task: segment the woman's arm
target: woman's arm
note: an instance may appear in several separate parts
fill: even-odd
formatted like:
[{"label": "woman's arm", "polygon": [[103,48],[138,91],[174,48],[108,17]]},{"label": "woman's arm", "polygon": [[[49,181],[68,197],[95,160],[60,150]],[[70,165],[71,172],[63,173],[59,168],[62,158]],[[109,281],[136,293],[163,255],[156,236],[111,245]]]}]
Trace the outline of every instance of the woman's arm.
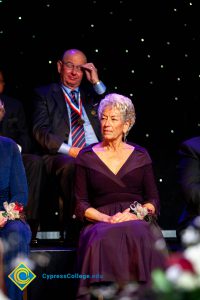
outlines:
[{"label": "woman's arm", "polygon": [[108,215],[102,213],[97,210],[97,209],[91,207],[87,209],[86,208],[85,214],[85,218],[90,221],[95,222],[106,222],[110,223],[112,217]]}]

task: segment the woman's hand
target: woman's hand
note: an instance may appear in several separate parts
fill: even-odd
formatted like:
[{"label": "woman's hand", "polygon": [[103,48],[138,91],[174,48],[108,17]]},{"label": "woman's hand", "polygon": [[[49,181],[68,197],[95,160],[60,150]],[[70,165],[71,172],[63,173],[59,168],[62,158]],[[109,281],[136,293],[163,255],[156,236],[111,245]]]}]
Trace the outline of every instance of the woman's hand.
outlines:
[{"label": "woman's hand", "polygon": [[152,214],[155,214],[155,208],[153,204],[151,203],[146,203],[142,206],[146,208],[147,208],[148,212]]},{"label": "woman's hand", "polygon": [[134,220],[138,220],[137,216],[134,214],[130,213],[130,208],[127,208],[127,209],[122,212],[122,213],[120,212],[116,214],[111,217],[110,223],[118,223],[128,221]]}]

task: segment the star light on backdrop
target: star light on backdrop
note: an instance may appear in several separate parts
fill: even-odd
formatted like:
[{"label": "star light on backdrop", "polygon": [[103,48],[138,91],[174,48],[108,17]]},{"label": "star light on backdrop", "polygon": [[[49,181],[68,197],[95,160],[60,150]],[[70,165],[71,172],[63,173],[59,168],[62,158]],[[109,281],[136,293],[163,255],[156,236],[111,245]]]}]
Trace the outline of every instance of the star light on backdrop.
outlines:
[{"label": "star light on backdrop", "polygon": [[[27,110],[29,101],[28,97],[33,87],[57,80],[56,61],[64,50],[72,47],[81,49],[87,53],[89,60],[94,62],[98,69],[100,77],[111,90],[124,94],[132,98],[136,108],[137,119],[135,127],[131,131],[129,139],[147,147],[151,154],[155,165],[155,171],[161,198],[161,215],[160,224],[167,229],[174,228],[180,211],[179,202],[176,198],[176,154],[179,144],[182,140],[199,134],[200,127],[199,104],[200,62],[199,58],[200,50],[200,28],[197,3],[185,0],[180,1],[158,0],[150,1],[141,0],[107,1],[106,4],[100,0],[92,1],[87,0],[81,1],[22,1],[0,0],[0,63],[5,67],[11,93],[22,100]],[[174,216],[171,212],[173,206]]]}]

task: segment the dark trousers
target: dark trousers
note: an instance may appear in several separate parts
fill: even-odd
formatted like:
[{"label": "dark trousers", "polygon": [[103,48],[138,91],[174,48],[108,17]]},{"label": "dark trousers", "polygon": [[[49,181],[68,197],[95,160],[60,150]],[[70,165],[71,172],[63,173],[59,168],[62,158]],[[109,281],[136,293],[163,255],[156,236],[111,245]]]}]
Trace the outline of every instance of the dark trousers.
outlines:
[{"label": "dark trousers", "polygon": [[72,217],[75,205],[74,192],[74,183],[75,163],[75,159],[71,157],[67,156],[63,154],[55,154],[53,155],[47,155],[43,156],[44,162],[46,167],[46,171],[53,181],[58,192],[58,196],[61,196],[63,200],[63,207],[64,219],[66,226],[71,217]]},{"label": "dark trousers", "polygon": [[25,169],[28,185],[28,200],[26,208],[26,211],[27,221],[30,225],[33,237],[34,238],[36,237],[40,216],[40,205],[43,198],[45,182],[45,169],[43,160],[41,156],[33,154],[22,154],[22,157]]}]

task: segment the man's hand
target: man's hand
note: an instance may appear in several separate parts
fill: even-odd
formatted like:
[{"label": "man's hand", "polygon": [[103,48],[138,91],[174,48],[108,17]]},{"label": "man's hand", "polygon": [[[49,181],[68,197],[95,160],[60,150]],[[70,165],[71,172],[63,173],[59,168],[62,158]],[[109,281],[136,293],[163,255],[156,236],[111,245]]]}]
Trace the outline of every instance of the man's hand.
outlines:
[{"label": "man's hand", "polygon": [[76,158],[82,148],[75,147],[71,147],[69,151],[69,156]]},{"label": "man's hand", "polygon": [[83,65],[82,66],[83,70],[84,69],[87,79],[93,84],[97,84],[95,83],[99,82],[98,74],[97,70],[94,65],[93,63],[87,63]]}]

